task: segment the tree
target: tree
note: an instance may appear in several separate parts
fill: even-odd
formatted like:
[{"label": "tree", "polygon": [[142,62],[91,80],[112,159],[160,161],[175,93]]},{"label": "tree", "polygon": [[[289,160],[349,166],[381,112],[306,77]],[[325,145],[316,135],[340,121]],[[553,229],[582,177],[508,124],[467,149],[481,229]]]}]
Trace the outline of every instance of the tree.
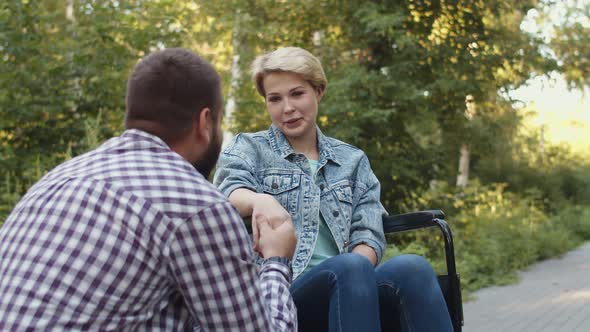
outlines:
[{"label": "tree", "polygon": [[[539,41],[520,31],[520,23],[528,9],[536,5],[535,1],[519,2],[518,7],[507,1],[467,2],[427,1],[414,1],[404,4],[388,1],[374,1],[356,10],[350,25],[352,45],[367,45],[358,51],[366,81],[342,96],[354,96],[364,92],[356,106],[347,110],[362,109],[366,117],[364,129],[357,132],[349,128],[358,126],[358,122],[337,126],[352,133],[351,141],[362,147],[382,164],[376,167],[379,177],[384,180],[385,201],[394,209],[399,208],[410,191],[425,187],[435,178],[452,179],[455,175],[457,155],[460,147],[464,142],[470,142],[473,164],[481,158],[506,145],[518,124],[518,116],[514,116],[510,103],[499,95],[499,91],[517,86],[527,79],[531,70],[544,64],[545,60],[539,52]],[[478,102],[478,118],[470,122],[463,116],[465,95],[473,95]],[[355,115],[355,119],[363,119],[363,115]],[[350,79],[351,75],[344,75],[343,80]],[[500,121],[509,126],[499,127]]]},{"label": "tree", "polygon": [[555,34],[551,40],[550,44],[559,62],[559,71],[562,72],[572,87],[582,89],[585,87],[590,87],[590,2],[577,0],[568,2],[571,5],[566,8],[566,14],[564,18],[555,28]]},{"label": "tree", "polygon": [[2,53],[0,79],[0,164],[2,170],[22,179],[29,165],[39,158],[48,169],[59,162],[65,152],[70,150],[74,155],[81,152],[81,138],[84,133],[83,122],[102,113],[104,126],[102,130],[105,137],[121,130],[124,111],[125,82],[130,69],[139,58],[151,50],[170,45],[181,45],[185,32],[177,21],[188,5],[169,1],[148,2],[139,0],[125,2],[80,0],[49,0],[37,2],[24,0],[2,2],[0,9],[0,49]]},{"label": "tree", "polygon": [[[484,164],[501,165],[496,155],[510,155],[513,137],[521,119],[503,92],[516,87],[530,77],[530,72],[543,72],[548,62],[540,50],[544,41],[521,31],[520,25],[527,11],[540,4],[535,0],[515,2],[504,0],[477,1],[415,0],[403,2],[388,0],[359,1],[309,0],[281,2],[266,0],[193,1],[151,0],[112,1],[104,0],[50,0],[39,2],[20,0],[0,4],[0,113],[0,166],[22,178],[33,177],[24,174],[20,167],[41,158],[41,165],[55,165],[64,154],[77,154],[83,151],[80,138],[84,132],[80,123],[101,114],[101,131],[104,137],[121,131],[126,77],[134,62],[152,50],[168,46],[190,47],[210,60],[223,76],[226,100],[234,100],[236,109],[226,127],[234,132],[264,130],[271,122],[249,76],[250,65],[255,56],[281,46],[302,46],[321,58],[329,80],[328,90],[320,108],[318,123],[324,132],[362,148],[368,155],[375,171],[383,184],[383,202],[391,212],[403,210],[405,201],[413,192],[428,188],[432,180],[454,181],[458,167],[457,156],[463,143],[470,142],[470,172],[475,178]],[[478,116],[469,122],[464,115],[464,99],[471,94],[478,103]],[[74,5],[75,31],[64,10],[69,2]]]},{"label": "tree", "polygon": [[[272,1],[252,0],[239,2],[221,2],[209,7],[209,15],[224,23],[223,29],[235,29],[233,13],[240,12],[240,71],[246,74],[254,57],[262,52],[289,45],[300,46],[310,50],[321,59],[329,79],[328,89],[320,107],[319,123],[324,132],[360,147],[366,151],[378,176],[383,181],[383,201],[390,210],[402,210],[404,201],[413,191],[428,187],[431,180],[441,178],[450,180],[456,176],[458,152],[463,142],[470,142],[473,164],[477,162],[491,150],[505,146],[518,122],[509,101],[499,95],[499,91],[516,87],[527,79],[531,70],[545,64],[539,49],[540,41],[520,30],[520,24],[527,11],[537,5],[537,1],[513,2],[504,0],[464,2],[434,1],[371,1],[353,2],[331,1],[301,1],[281,3]],[[233,130],[238,131],[253,131],[266,128],[270,123],[262,102],[247,75],[243,75],[235,91],[237,112],[233,114]],[[464,98],[471,94],[478,100],[479,118],[471,124],[464,116]],[[314,35],[322,35],[322,43],[314,45]],[[508,127],[499,127],[498,122],[506,124],[510,121]]]}]

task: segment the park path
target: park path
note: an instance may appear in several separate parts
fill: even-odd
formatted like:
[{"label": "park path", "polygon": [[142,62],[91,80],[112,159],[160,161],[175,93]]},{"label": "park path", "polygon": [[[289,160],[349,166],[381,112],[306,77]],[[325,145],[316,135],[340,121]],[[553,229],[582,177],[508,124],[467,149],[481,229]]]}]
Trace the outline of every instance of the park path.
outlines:
[{"label": "park path", "polygon": [[590,241],[559,258],[547,260],[536,264],[520,273],[520,281],[514,285],[484,288],[474,293],[474,300],[464,303],[464,332],[496,332],[500,331],[553,332],[586,332],[590,331]]}]

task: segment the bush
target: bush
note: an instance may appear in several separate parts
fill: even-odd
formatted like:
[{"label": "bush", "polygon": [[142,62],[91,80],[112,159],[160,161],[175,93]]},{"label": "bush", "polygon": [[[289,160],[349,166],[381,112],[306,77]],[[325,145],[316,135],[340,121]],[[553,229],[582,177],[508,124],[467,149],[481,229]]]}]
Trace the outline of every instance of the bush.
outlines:
[{"label": "bush", "polygon": [[18,201],[20,197],[19,191],[18,189],[20,186],[18,181],[8,173],[5,173],[2,187],[2,191],[0,194],[0,228],[4,221],[14,206]]},{"label": "bush", "polygon": [[506,183],[510,192],[525,193],[531,190],[535,190],[543,200],[545,209],[549,211],[554,212],[569,204],[590,205],[590,160],[588,156],[575,154],[566,146],[549,146],[544,159],[540,161],[538,156],[523,151],[517,155],[487,155],[475,164],[473,171],[484,183],[499,182]]},{"label": "bush", "polygon": [[[53,155],[47,155],[39,154],[22,156],[18,156],[14,154],[10,156],[3,156],[2,161],[8,165],[0,169],[0,210],[0,227],[8,216],[21,197],[28,189],[32,185],[42,177],[46,173],[60,163],[73,157],[73,153],[71,148],[72,144],[68,144],[68,148],[64,151]],[[87,119],[83,122],[83,126],[85,134],[78,144],[79,148],[75,152],[79,154],[90,150],[98,146],[105,138],[103,129],[104,125],[102,121],[102,114],[100,111],[97,117]],[[19,169],[19,173],[16,173],[15,169]]]}]

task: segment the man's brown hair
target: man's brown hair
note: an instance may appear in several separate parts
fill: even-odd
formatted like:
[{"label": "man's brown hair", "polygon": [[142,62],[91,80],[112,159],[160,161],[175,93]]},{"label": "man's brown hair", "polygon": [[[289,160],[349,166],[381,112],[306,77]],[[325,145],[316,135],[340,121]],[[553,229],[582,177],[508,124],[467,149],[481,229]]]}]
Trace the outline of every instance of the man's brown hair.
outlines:
[{"label": "man's brown hair", "polygon": [[183,138],[191,128],[194,117],[204,108],[210,108],[215,121],[220,114],[222,105],[220,78],[214,68],[206,61],[191,51],[180,48],[169,48],[149,54],[136,65],[128,80],[126,101],[127,109],[125,123],[127,129],[136,128],[158,136],[169,144]]}]

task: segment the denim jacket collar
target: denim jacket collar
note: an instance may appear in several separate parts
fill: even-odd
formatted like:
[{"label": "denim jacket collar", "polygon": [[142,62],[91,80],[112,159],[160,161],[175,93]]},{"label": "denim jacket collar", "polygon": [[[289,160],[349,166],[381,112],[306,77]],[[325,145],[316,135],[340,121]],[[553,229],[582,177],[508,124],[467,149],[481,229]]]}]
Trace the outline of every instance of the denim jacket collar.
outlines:
[{"label": "denim jacket collar", "polygon": [[[286,160],[290,156],[296,153],[283,133],[273,124],[268,131],[270,144],[273,150]],[[341,164],[336,155],[328,139],[323,134],[316,124],[320,165],[324,164],[324,162],[331,161],[338,165]]]}]

